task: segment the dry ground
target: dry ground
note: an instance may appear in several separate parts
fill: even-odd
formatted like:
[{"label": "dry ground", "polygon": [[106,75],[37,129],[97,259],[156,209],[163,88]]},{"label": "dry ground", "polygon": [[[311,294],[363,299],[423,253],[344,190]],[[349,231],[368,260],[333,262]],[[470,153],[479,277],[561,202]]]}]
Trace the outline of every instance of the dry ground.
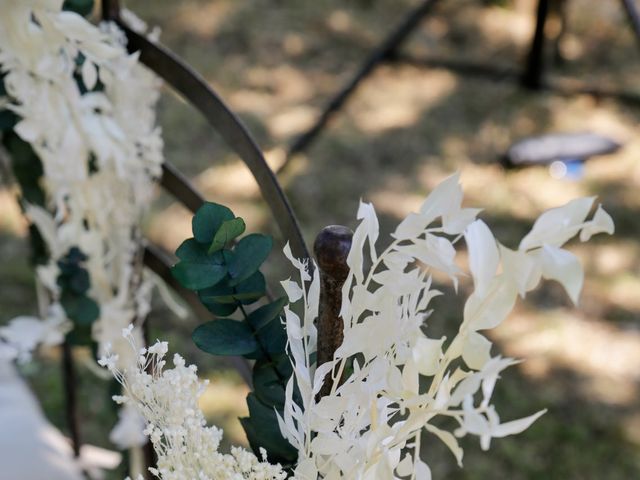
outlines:
[{"label": "dry ground", "polygon": [[[492,335],[502,353],[527,360],[507,373],[497,393],[497,409],[508,419],[548,407],[549,412],[523,435],[495,441],[489,454],[481,452],[475,439],[465,439],[465,468],[461,470],[439,444],[427,441],[426,456],[434,466],[434,479],[496,479],[621,480],[640,478],[640,232],[638,186],[640,182],[640,107],[617,101],[525,91],[510,82],[460,76],[446,70],[397,64],[380,67],[362,86],[312,147],[294,160],[281,178],[309,242],[323,225],[334,223],[354,226],[358,198],[374,201],[386,233],[443,178],[460,170],[468,205],[484,207],[483,216],[503,243],[514,246],[539,212],[580,195],[597,195],[616,221],[616,236],[570,247],[585,262],[587,279],[580,306],[574,309],[558,286],[549,283],[518,307],[514,315]],[[415,1],[401,0],[195,0],[147,2],[136,0],[127,4],[153,25],[161,25],[163,41],[202,72],[249,126],[275,165],[281,160],[283,147],[312,122],[324,104],[357,67],[359,61]],[[438,55],[516,66],[521,63],[533,25],[533,0],[493,2],[457,0],[442,3],[405,47],[415,55]],[[247,170],[190,107],[168,93],[162,99],[159,116],[165,132],[166,157],[186,172],[211,200],[226,204],[246,219],[251,230],[278,233]],[[567,62],[553,67],[555,76],[576,78],[640,93],[640,51],[628,29],[618,1],[572,0],[568,6],[569,29],[560,46]],[[527,135],[588,130],[608,135],[626,144],[620,153],[588,162],[579,180],[553,179],[544,167],[506,172],[495,162],[512,142]],[[35,308],[22,223],[9,186],[0,191],[0,322]],[[215,361],[199,355],[185,339],[196,321],[178,323],[159,305],[155,313],[161,326],[156,335],[175,339],[213,380],[202,405],[214,420],[224,424],[231,442],[244,441],[235,417],[242,413],[243,389],[232,373],[211,368]],[[152,238],[171,250],[189,235],[189,215],[162,196],[148,218],[146,228]],[[63,424],[58,379],[31,365],[26,372],[39,392],[46,393],[45,408],[54,422]],[[433,327],[447,332],[460,316],[462,297],[439,298]],[[95,385],[86,374],[84,394],[94,399],[84,416],[108,419],[108,403],[92,393]],[[273,282],[287,275],[285,261],[275,250],[268,270]],[[98,438],[96,428],[87,435]]]}]

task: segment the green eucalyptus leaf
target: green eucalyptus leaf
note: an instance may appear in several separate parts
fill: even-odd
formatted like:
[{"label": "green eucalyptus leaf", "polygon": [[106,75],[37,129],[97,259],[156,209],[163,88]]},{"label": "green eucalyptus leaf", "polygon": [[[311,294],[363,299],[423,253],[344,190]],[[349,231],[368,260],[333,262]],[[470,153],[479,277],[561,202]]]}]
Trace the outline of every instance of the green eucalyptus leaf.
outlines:
[{"label": "green eucalyptus leaf", "polygon": [[240,217],[224,221],[215,234],[208,251],[210,253],[218,251],[224,248],[226,244],[245,232],[246,226],[244,220]]},{"label": "green eucalyptus leaf", "polygon": [[261,402],[255,394],[250,393],[247,398],[250,416],[245,418],[241,418],[240,421],[246,433],[250,445],[253,451],[258,455],[262,446],[267,452],[268,460],[272,463],[280,463],[283,465],[291,465],[297,460],[297,451],[282,435],[279,428],[275,411],[272,405],[267,405]]},{"label": "green eucalyptus leaf", "polygon": [[205,307],[215,315],[219,317],[223,317],[228,316],[235,312],[238,306],[236,302],[230,303],[220,303],[215,300],[219,297],[224,297],[233,294],[233,288],[228,285],[226,278],[215,286],[204,289],[198,291],[199,298]]},{"label": "green eucalyptus leaf", "polygon": [[280,297],[280,298],[255,310],[248,315],[247,320],[257,332],[270,322],[280,316],[282,310],[287,302],[287,297]]},{"label": "green eucalyptus leaf", "polygon": [[192,338],[195,344],[202,350],[208,353],[216,355],[242,355],[249,354],[259,349],[259,346],[250,327],[247,323],[224,318],[208,322],[196,328],[192,334]]},{"label": "green eucalyptus leaf", "polygon": [[205,305],[209,311],[218,317],[225,317],[233,314],[237,310],[238,306],[236,303],[230,303],[224,304],[212,302],[208,303],[205,303]]},{"label": "green eucalyptus leaf", "polygon": [[247,279],[257,271],[268,256],[271,250],[273,243],[272,238],[261,234],[250,234],[239,241],[235,247],[232,255],[228,256],[228,262],[229,274],[231,278],[230,285],[234,286]]},{"label": "green eucalyptus leaf", "polygon": [[45,206],[45,195],[40,183],[40,179],[43,174],[43,165],[39,158],[29,143],[24,141],[13,131],[3,133],[2,138],[3,144],[10,154],[13,174],[20,185],[22,196],[28,203],[41,206]]},{"label": "green eucalyptus leaf", "polygon": [[17,124],[18,118],[16,114],[10,110],[2,109],[0,112],[0,131],[7,131],[12,129]]},{"label": "green eucalyptus leaf", "polygon": [[272,405],[278,409],[282,409],[285,402],[285,388],[277,372],[273,363],[265,360],[258,360],[254,366],[252,378],[253,388],[255,394],[260,401],[268,405]]},{"label": "green eucalyptus leaf", "polygon": [[68,317],[77,325],[89,326],[99,317],[100,311],[98,304],[92,299],[84,295],[75,295],[68,292],[63,292],[60,302]]},{"label": "green eucalyptus leaf", "polygon": [[73,292],[78,294],[82,294],[86,292],[90,287],[90,278],[88,272],[84,269],[77,269],[70,277],[68,283],[68,288]]},{"label": "green eucalyptus leaf", "polygon": [[80,345],[84,346],[93,344],[92,328],[91,325],[83,325],[75,324],[73,329],[67,334],[66,338],[71,345]]},{"label": "green eucalyptus leaf", "polygon": [[209,254],[206,246],[198,242],[193,238],[189,238],[183,242],[178,248],[175,253],[180,260],[205,263],[208,262]]},{"label": "green eucalyptus leaf", "polygon": [[247,279],[241,282],[235,287],[237,296],[238,296],[241,303],[246,304],[252,303],[266,294],[266,282],[263,274],[259,271],[257,271]]},{"label": "green eucalyptus leaf", "polygon": [[233,304],[237,306],[238,302],[247,303],[251,303],[262,296],[265,292],[253,291],[241,291],[236,287],[229,286],[228,277],[215,286],[199,291],[200,300],[204,303]]},{"label": "green eucalyptus leaf", "polygon": [[273,318],[270,322],[266,323],[257,333],[258,339],[265,352],[274,359],[281,355],[286,355],[286,351],[287,337],[285,328],[278,318]]},{"label": "green eucalyptus leaf", "polygon": [[72,11],[79,14],[83,16],[87,16],[92,13],[94,4],[94,0],[65,0],[63,5],[63,9],[68,11]]},{"label": "green eucalyptus leaf", "polygon": [[225,206],[214,203],[207,202],[199,208],[192,220],[192,229],[195,240],[208,245],[213,241],[215,235],[225,221],[234,219],[235,217],[232,211]]},{"label": "green eucalyptus leaf", "polygon": [[225,265],[213,264],[206,264],[181,261],[171,269],[172,274],[180,283],[184,287],[190,290],[198,290],[215,285],[223,279],[227,273],[227,269]]}]

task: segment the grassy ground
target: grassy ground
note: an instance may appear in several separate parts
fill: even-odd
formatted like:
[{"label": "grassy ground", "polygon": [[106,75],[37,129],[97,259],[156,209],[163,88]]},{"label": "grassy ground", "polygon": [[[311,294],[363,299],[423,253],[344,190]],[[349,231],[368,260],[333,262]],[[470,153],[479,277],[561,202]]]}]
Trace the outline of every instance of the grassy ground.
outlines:
[{"label": "grassy ground", "polygon": [[[446,70],[398,64],[378,68],[307,152],[295,158],[281,178],[309,242],[323,225],[335,223],[354,226],[358,199],[372,200],[382,218],[383,237],[443,178],[459,169],[468,205],[484,207],[483,217],[506,245],[515,245],[539,212],[580,195],[597,195],[616,221],[617,235],[571,246],[585,263],[587,280],[579,308],[574,309],[558,286],[550,283],[518,306],[515,314],[492,335],[502,353],[527,359],[507,373],[496,394],[497,409],[506,420],[547,407],[550,411],[523,435],[494,441],[490,454],[481,451],[475,439],[465,439],[465,467],[462,471],[438,443],[426,439],[425,454],[433,466],[435,479],[551,479],[574,480],[640,478],[640,257],[637,186],[640,179],[639,107],[615,101],[526,91],[509,82],[459,76]],[[249,126],[274,164],[281,160],[283,148],[312,122],[328,98],[354,72],[360,60],[415,1],[401,0],[300,1],[284,0],[197,0],[150,2],[135,0],[126,3],[150,23],[163,27],[163,41],[202,72]],[[487,6],[479,1],[442,2],[405,47],[414,55],[446,56],[516,66],[522,61],[532,26],[533,0],[502,1],[506,6]],[[168,93],[161,101],[160,118],[165,134],[167,158],[188,174],[210,199],[229,205],[255,231],[278,233],[247,170],[190,107]],[[617,1],[575,0],[568,4],[569,28],[560,46],[567,62],[552,67],[555,76],[618,86],[639,93],[640,56]],[[545,168],[505,172],[495,162],[513,141],[534,133],[592,131],[612,136],[626,145],[618,154],[588,162],[579,180],[553,179]],[[211,419],[224,425],[230,442],[244,441],[235,417],[242,414],[244,391],[237,379],[185,340],[196,321],[177,322],[159,304],[154,313],[157,337],[168,337],[213,380],[203,404]],[[0,194],[0,321],[35,309],[23,229],[8,186]],[[149,236],[170,250],[189,234],[189,215],[163,196],[147,220]],[[31,368],[26,372],[45,402],[45,411],[56,424],[63,425],[62,398],[54,367]],[[439,300],[431,328],[446,332],[459,321],[463,296]],[[88,426],[111,418],[107,401],[91,401],[84,414]],[[273,282],[289,275],[282,257],[275,252],[268,269]],[[103,390],[85,374],[85,396]],[[105,445],[98,428],[87,426],[87,437]]]}]

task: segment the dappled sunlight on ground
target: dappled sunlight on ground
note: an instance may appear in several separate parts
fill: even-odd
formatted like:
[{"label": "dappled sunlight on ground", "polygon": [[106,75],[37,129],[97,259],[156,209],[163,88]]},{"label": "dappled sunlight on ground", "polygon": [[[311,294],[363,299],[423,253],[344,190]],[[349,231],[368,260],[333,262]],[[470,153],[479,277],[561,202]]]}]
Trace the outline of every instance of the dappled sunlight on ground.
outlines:
[{"label": "dappled sunlight on ground", "polygon": [[547,380],[556,368],[566,368],[580,375],[585,394],[600,401],[617,405],[636,406],[638,399],[638,382],[640,378],[640,331],[629,331],[620,329],[602,320],[581,315],[581,310],[573,311],[563,308],[540,313],[524,308],[519,308],[511,317],[491,334],[499,343],[506,355],[525,360],[519,367],[525,374],[542,381]]},{"label": "dappled sunlight on ground", "polygon": [[[510,81],[461,76],[443,69],[391,64],[376,69],[306,152],[296,155],[281,178],[308,242],[327,224],[355,225],[358,200],[372,201],[381,217],[381,246],[401,217],[419,208],[426,195],[443,179],[459,170],[465,194],[464,205],[484,208],[481,215],[502,243],[514,248],[540,212],[582,195],[596,195],[616,222],[617,234],[585,244],[574,241],[567,247],[585,262],[586,280],[580,306],[574,309],[559,286],[550,282],[532,296],[493,334],[501,353],[526,359],[508,373],[496,398],[507,420],[547,407],[550,411],[523,436],[496,441],[494,457],[483,456],[475,442],[470,444],[463,471],[438,445],[427,443],[435,477],[456,480],[508,479],[513,480],[627,480],[640,477],[640,195],[640,107],[613,100],[523,90]],[[287,144],[312,124],[333,93],[339,90],[374,45],[417,0],[298,1],[244,0],[191,0],[180,2],[129,1],[127,6],[163,30],[162,40],[203,74],[249,127],[272,166],[282,165]],[[187,174],[208,199],[225,204],[247,221],[248,230],[279,235],[252,175],[193,108],[166,92],[159,107],[167,159]],[[483,1],[440,2],[434,13],[408,42],[406,51],[417,56],[463,58],[516,67],[522,63],[533,25],[534,0],[514,0],[509,8],[483,6]],[[627,29],[620,2],[568,1],[570,27],[559,48],[567,60],[562,66],[546,59],[554,74],[638,91],[639,67],[637,45]],[[546,167],[506,171],[497,162],[511,144],[529,135],[586,131],[607,135],[624,145],[618,153],[587,162],[579,179],[553,179]],[[0,253],[9,260],[0,272],[0,324],[22,304],[30,304],[33,293],[24,237],[26,231],[12,190],[0,190]],[[200,369],[213,380],[201,402],[209,419],[224,426],[229,443],[245,441],[236,417],[245,413],[246,388],[219,374],[218,365]],[[163,195],[143,223],[149,238],[171,251],[191,234],[191,213]],[[179,324],[162,306],[153,309],[163,331],[175,335],[176,349],[195,349],[188,336],[198,319]],[[433,322],[448,335],[461,317],[463,296],[437,299]],[[287,276],[287,263],[276,247],[267,272],[272,284]],[[45,391],[51,386],[43,380],[38,388]],[[19,279],[5,288],[5,278]]]},{"label": "dappled sunlight on ground", "polygon": [[416,123],[424,111],[428,109],[453,92],[457,84],[457,78],[452,74],[445,71],[437,71],[427,77],[422,71],[409,67],[400,68],[382,67],[376,75],[359,90],[356,101],[351,103],[345,114],[350,116],[359,130],[368,134],[376,134],[391,129],[406,128]]}]

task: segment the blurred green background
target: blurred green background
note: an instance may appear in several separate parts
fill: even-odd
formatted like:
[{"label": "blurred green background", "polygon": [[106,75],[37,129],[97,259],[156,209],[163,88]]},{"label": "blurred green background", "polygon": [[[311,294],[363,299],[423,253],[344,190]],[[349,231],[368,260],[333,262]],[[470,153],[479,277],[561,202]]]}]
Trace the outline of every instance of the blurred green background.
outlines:
[{"label": "blurred green background", "polygon": [[[495,396],[497,409],[506,421],[547,407],[550,411],[520,436],[494,440],[490,453],[482,452],[475,437],[464,438],[465,469],[458,469],[452,456],[436,441],[425,438],[424,449],[435,479],[463,480],[497,479],[624,480],[640,478],[640,220],[640,151],[639,106],[625,102],[524,90],[512,82],[460,76],[444,69],[420,68],[401,63],[379,66],[307,152],[296,157],[281,178],[309,243],[327,223],[353,226],[359,198],[374,202],[382,221],[381,244],[398,221],[415,208],[433,187],[452,172],[460,171],[467,205],[485,208],[481,215],[504,244],[514,247],[541,211],[582,195],[597,195],[616,222],[616,235],[569,246],[585,264],[586,280],[580,306],[574,309],[558,284],[548,283],[518,306],[511,318],[490,335],[501,353],[527,360],[505,373]],[[416,1],[402,0],[134,0],[125,4],[151,25],[162,28],[162,41],[200,71],[249,126],[274,166],[281,164],[285,146],[313,122],[327,100],[355,71],[362,59]],[[402,49],[408,53],[487,62],[497,66],[521,66],[534,27],[534,0],[490,1],[454,0],[440,3]],[[160,102],[159,119],[164,131],[166,158],[186,173],[210,200],[228,205],[248,222],[248,230],[277,234],[275,225],[247,169],[193,109],[167,91]],[[640,94],[640,52],[618,1],[566,0],[567,24],[563,38],[547,51],[548,65],[554,78],[575,78],[608,88],[615,87]],[[588,162],[580,179],[553,179],[545,166],[506,172],[496,162],[511,143],[531,134],[594,131],[625,143],[620,153]],[[158,301],[151,315],[154,337],[171,340],[172,348],[185,354],[212,383],[202,402],[209,419],[224,426],[228,443],[246,442],[236,417],[243,414],[245,390],[237,376],[211,357],[199,353],[188,338],[198,319],[177,320]],[[0,195],[0,324],[18,314],[35,313],[36,303],[26,239],[26,225],[15,202],[16,188],[3,178]],[[109,446],[105,433],[114,419],[105,385],[81,368],[83,436],[93,443]],[[65,430],[57,352],[49,352],[23,369],[53,423]],[[161,194],[144,223],[151,238],[171,251],[190,234],[190,213]],[[458,325],[468,283],[464,280],[458,296],[445,284],[448,295],[436,299],[430,329],[447,332]],[[276,247],[266,271],[273,285],[290,274],[285,260]],[[558,23],[551,21],[548,32],[553,36]]]}]

